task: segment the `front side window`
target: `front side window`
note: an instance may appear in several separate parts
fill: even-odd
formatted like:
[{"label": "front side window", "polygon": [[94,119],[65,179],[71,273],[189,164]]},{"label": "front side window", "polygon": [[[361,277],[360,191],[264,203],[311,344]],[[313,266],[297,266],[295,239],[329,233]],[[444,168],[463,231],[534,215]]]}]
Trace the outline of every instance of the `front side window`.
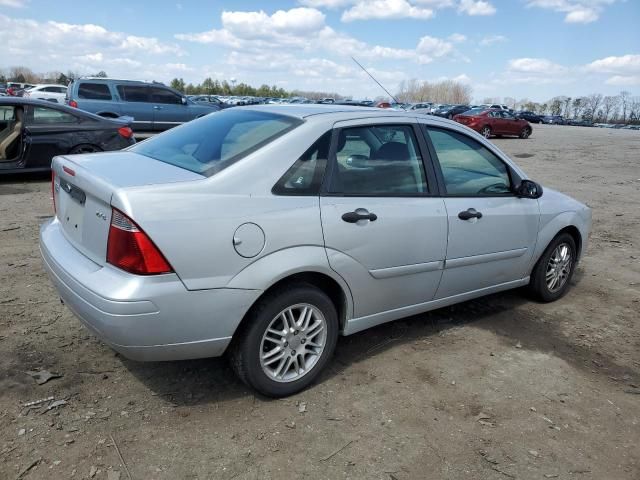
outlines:
[{"label": "front side window", "polygon": [[80,99],[103,100],[111,100],[112,98],[109,88],[107,84],[95,83],[80,83],[78,90],[78,96]]},{"label": "front side window", "polygon": [[259,149],[298,126],[303,121],[292,117],[257,111],[232,109],[214,113],[188,123],[140,143],[130,148],[130,151],[207,176],[211,176],[229,166],[254,151]]},{"label": "front side window", "polygon": [[155,87],[151,87],[151,100],[153,103],[170,104],[182,104],[182,97],[171,91],[167,89]]},{"label": "front side window", "polygon": [[62,124],[77,123],[78,121],[77,117],[69,113],[49,108],[37,106],[33,108],[33,118],[32,123],[37,125],[46,124]]},{"label": "front side window", "polygon": [[350,195],[395,196],[423,194],[428,191],[425,172],[417,142],[412,126],[406,125],[381,125],[377,126],[366,126],[342,129],[339,134],[335,166],[329,192]]},{"label": "front side window", "polygon": [[279,195],[318,195],[326,168],[331,138],[331,131],[328,131],[317,140],[289,169],[281,178],[273,188],[273,193]]},{"label": "front side window", "polygon": [[133,85],[118,85],[117,90],[120,97],[123,101],[132,102],[149,102],[149,88],[145,86]]},{"label": "front side window", "polygon": [[464,134],[445,129],[429,128],[428,133],[436,153],[448,195],[461,196],[488,196],[505,195],[511,193],[511,183],[507,165],[480,143]]}]

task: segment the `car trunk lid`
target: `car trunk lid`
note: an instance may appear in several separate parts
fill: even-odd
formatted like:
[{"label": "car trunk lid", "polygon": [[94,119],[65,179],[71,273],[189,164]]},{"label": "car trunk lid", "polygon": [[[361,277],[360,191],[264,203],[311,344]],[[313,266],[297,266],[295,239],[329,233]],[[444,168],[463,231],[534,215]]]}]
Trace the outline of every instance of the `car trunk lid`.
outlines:
[{"label": "car trunk lid", "polygon": [[67,238],[72,245],[97,264],[102,265],[106,264],[106,253],[111,215],[111,199],[117,190],[133,187],[189,181],[202,180],[203,176],[181,168],[130,152],[111,152],[86,155],[58,156],[53,159],[52,168],[54,176],[53,192],[57,217]]}]

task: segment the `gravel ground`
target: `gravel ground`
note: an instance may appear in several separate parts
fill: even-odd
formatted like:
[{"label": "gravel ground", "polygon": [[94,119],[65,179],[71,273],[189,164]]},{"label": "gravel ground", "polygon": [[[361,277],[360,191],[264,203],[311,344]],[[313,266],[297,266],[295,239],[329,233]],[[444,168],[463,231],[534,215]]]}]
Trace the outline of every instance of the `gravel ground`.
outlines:
[{"label": "gravel ground", "polygon": [[[48,177],[23,175],[0,179],[0,478],[56,479],[63,478],[129,479],[169,479],[363,478],[368,479],[640,479],[640,357],[640,132],[536,125],[531,139],[495,139],[533,178],[589,204],[594,209],[594,227],[589,248],[567,296],[553,304],[536,304],[516,290],[384,325],[340,340],[335,358],[315,386],[289,399],[271,400],[256,396],[234,378],[224,359],[147,364],[124,360],[87,332],[59,301],[41,266],[37,244],[38,225],[52,213]],[[62,375],[39,386],[26,372],[43,369]],[[30,408],[23,403],[50,397],[67,402],[61,405],[46,402]]]}]

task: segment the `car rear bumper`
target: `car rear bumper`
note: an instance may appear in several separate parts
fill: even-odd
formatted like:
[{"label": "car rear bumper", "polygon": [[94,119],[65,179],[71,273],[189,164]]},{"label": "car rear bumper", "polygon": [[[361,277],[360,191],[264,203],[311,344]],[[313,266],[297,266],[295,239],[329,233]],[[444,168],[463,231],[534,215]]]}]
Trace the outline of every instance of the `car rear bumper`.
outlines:
[{"label": "car rear bumper", "polygon": [[44,265],[62,300],[87,328],[111,347],[126,357],[134,360],[151,361],[212,357],[222,355],[227,347],[235,330],[249,308],[261,293],[257,290],[219,289],[188,291],[176,274],[149,276],[131,275],[110,265],[98,265],[82,254],[68,242],[58,221],[53,219],[40,226],[40,248]]}]

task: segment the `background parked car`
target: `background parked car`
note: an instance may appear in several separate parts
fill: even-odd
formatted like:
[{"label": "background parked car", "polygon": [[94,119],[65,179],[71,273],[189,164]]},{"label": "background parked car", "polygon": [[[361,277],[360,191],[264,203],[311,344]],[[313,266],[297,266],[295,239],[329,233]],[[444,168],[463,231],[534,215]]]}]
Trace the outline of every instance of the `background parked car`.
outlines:
[{"label": "background parked car", "polygon": [[0,102],[0,174],[28,170],[49,170],[52,158],[57,155],[119,150],[135,143],[130,123],[123,119],[107,119],[76,109],[46,101],[12,97],[1,97]]},{"label": "background parked car", "polygon": [[513,110],[506,105],[502,104],[484,104],[480,106],[489,109],[495,109],[508,111],[512,111]]},{"label": "background parked car", "polygon": [[196,103],[201,103],[207,105],[211,105],[219,107],[221,109],[228,108],[232,106],[223,101],[219,97],[212,95],[193,95],[188,97],[192,101]]},{"label": "background parked car", "polygon": [[456,115],[466,112],[470,109],[469,105],[452,105],[443,107],[434,112],[433,114],[440,117],[451,119]]},{"label": "background parked car", "polygon": [[52,101],[58,103],[64,104],[67,90],[67,86],[52,84],[41,84],[25,90],[23,97]]},{"label": "background parked car", "polygon": [[483,108],[477,108],[455,116],[454,120],[478,132],[486,138],[495,135],[500,135],[517,136],[524,139],[528,138],[532,134],[532,129],[529,123],[523,119],[517,118],[510,113],[504,110],[493,109],[487,110]]},{"label": "background parked car", "polygon": [[546,115],[541,117],[543,123],[548,124],[564,125],[565,121],[563,117],[558,115]]},{"label": "background parked car", "polygon": [[564,125],[578,126],[593,127],[593,123],[589,120],[583,119],[566,119]]},{"label": "background parked car", "polygon": [[162,131],[216,111],[221,110],[218,106],[192,102],[184,95],[162,84],[123,80],[96,78],[81,78],[70,83],[67,90],[66,101],[69,106],[87,111],[108,118],[117,118],[121,116],[129,116],[134,118],[133,127],[135,131]]},{"label": "background parked car", "polygon": [[533,112],[529,111],[520,111],[515,113],[516,116],[524,119],[531,123],[535,123],[539,124],[542,123],[542,118],[538,115]]}]

